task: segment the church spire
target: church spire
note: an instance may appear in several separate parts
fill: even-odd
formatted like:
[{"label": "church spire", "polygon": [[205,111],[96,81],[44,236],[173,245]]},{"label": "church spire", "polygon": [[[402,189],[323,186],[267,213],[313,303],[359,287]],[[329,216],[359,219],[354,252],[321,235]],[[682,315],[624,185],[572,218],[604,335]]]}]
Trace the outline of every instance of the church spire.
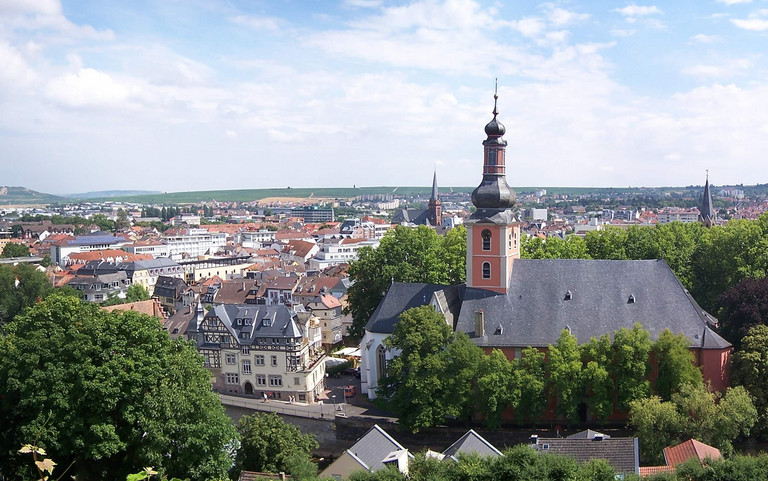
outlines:
[{"label": "church spire", "polygon": [[516,200],[516,195],[506,182],[505,150],[508,142],[502,138],[507,129],[497,120],[498,112],[497,106],[498,94],[496,88],[494,94],[494,100],[493,119],[484,127],[487,138],[483,143],[484,152],[483,178],[480,185],[472,192],[472,202],[479,209],[505,210],[513,206]]},{"label": "church spire", "polygon": [[708,169],[706,172],[706,178],[700,211],[699,220],[706,227],[712,227],[716,222],[716,214],[713,206],[708,177]]},{"label": "church spire", "polygon": [[440,227],[442,224],[442,211],[441,202],[438,196],[436,169],[435,169],[433,177],[432,193],[428,205],[428,218],[431,225],[435,227]]}]

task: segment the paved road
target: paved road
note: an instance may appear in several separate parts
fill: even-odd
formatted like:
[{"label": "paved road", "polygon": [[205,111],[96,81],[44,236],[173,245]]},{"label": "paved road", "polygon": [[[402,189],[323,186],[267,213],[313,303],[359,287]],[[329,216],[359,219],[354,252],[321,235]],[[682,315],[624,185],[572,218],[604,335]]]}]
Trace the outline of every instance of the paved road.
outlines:
[{"label": "paved road", "polygon": [[[255,410],[318,419],[327,419],[332,420],[335,416],[362,417],[385,420],[395,422],[396,420],[391,414],[376,407],[360,394],[360,380],[351,375],[341,375],[337,377],[326,378],[326,395],[328,399],[320,403],[311,404],[276,400],[270,400],[266,402],[260,399],[250,397],[219,394],[222,403],[226,405]],[[345,397],[343,388],[348,385],[355,385],[355,395]]]}]

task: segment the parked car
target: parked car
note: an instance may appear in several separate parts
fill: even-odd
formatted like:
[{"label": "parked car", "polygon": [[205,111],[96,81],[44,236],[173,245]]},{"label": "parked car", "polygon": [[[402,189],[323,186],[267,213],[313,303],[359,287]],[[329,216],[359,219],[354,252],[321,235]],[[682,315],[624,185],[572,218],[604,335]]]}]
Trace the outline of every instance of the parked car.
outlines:
[{"label": "parked car", "polygon": [[353,397],[356,393],[356,387],[353,385],[348,385],[344,387],[344,394],[345,398],[348,397]]}]

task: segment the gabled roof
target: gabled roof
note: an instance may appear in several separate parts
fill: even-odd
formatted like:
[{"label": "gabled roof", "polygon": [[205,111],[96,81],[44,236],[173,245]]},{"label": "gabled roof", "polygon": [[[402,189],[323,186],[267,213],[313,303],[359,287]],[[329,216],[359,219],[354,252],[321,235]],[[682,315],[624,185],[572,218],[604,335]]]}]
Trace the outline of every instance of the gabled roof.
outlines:
[{"label": "gabled roof", "polygon": [[461,453],[475,453],[481,456],[499,456],[503,454],[495,447],[472,429],[471,429],[450,446],[443,452],[444,455],[454,458]]},{"label": "gabled roof", "polygon": [[[286,306],[244,305],[221,304],[215,305],[204,317],[218,317],[224,325],[237,340],[239,344],[248,345],[253,343],[254,339],[259,337],[278,338],[297,338],[302,337],[301,331],[295,321],[291,312]],[[244,322],[237,324],[238,319],[251,321],[248,323]]]},{"label": "gabled roof", "polygon": [[716,448],[700,442],[694,439],[690,439],[673,447],[664,447],[664,453],[665,459],[668,466],[676,466],[685,462],[691,459],[696,459],[702,461],[708,458],[715,460],[722,457],[720,451]]},{"label": "gabled roof", "polygon": [[[480,346],[544,347],[555,342],[563,329],[568,329],[582,342],[622,328],[631,328],[638,322],[655,340],[666,327],[689,338],[692,347],[721,349],[729,347],[729,343],[711,329],[715,320],[696,303],[663,260],[636,260],[515,259],[513,264],[507,295],[483,289],[466,288],[456,330],[465,332]],[[474,315],[478,311],[484,311],[485,333],[475,333]],[[499,335],[494,335],[496,325],[503,327]]]},{"label": "gabled roof", "polygon": [[391,452],[405,449],[378,425],[374,425],[371,429],[352,446],[346,451],[361,462],[370,470],[375,470],[384,466],[382,462]]},{"label": "gabled roof", "polygon": [[581,463],[596,459],[604,459],[619,473],[639,474],[639,454],[637,438],[613,438],[598,440],[570,438],[538,438],[536,442],[532,447],[540,453],[552,453],[570,457]]},{"label": "gabled roof", "polygon": [[[390,334],[403,311],[412,308],[428,304],[431,300],[434,293],[443,290],[454,292],[463,290],[463,286],[452,286],[418,283],[407,283],[393,282],[366,325],[365,329],[370,332]],[[450,306],[458,312],[460,296],[450,295],[445,298],[455,299],[455,306]]]},{"label": "gabled roof", "polygon": [[164,318],[165,314],[157,300],[151,299],[150,300],[140,301],[110,306],[101,307],[101,309],[109,312],[116,311],[133,311],[159,318]]},{"label": "gabled roof", "polygon": [[612,436],[588,429],[570,435],[565,438],[570,439],[588,439],[592,440],[598,437],[604,439],[608,439]]}]

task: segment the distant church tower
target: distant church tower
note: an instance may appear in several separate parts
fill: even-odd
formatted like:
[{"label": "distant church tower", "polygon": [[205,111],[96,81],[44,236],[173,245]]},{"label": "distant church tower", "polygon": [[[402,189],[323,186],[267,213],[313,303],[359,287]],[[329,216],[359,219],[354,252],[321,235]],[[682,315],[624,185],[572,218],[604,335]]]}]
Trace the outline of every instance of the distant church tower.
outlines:
[{"label": "distant church tower", "polygon": [[515,204],[516,196],[513,190],[507,184],[505,166],[505,149],[508,143],[502,138],[506,129],[497,119],[497,90],[494,91],[493,119],[484,127],[488,138],[483,142],[484,152],[483,177],[481,183],[472,193],[472,201],[477,210],[466,223],[467,233],[467,286],[492,290],[501,293],[506,293],[513,260],[520,257],[520,225],[510,209]]},{"label": "distant church tower", "polygon": [[702,198],[702,203],[700,209],[699,220],[705,227],[710,228],[716,223],[716,214],[713,206],[708,179],[708,170]]},{"label": "distant church tower", "polygon": [[430,224],[434,227],[440,227],[442,224],[442,211],[441,202],[438,196],[437,179],[435,170],[433,178],[432,193],[428,205],[428,219]]}]

